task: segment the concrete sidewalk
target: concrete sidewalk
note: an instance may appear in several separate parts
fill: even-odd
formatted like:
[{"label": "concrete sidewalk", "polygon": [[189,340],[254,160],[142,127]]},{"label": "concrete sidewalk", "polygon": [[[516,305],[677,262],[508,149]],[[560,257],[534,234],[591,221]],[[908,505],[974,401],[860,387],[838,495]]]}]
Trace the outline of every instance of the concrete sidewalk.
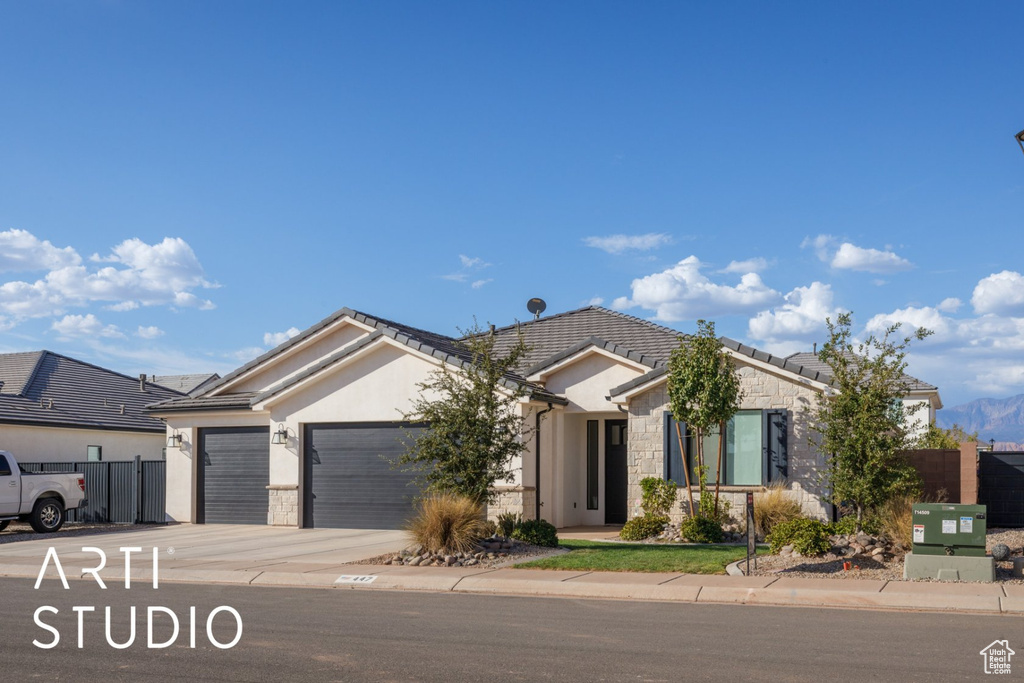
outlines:
[{"label": "concrete sidewalk", "polygon": [[[177,533],[156,535],[161,541],[187,542],[169,554],[167,545],[159,545],[158,574],[160,582],[186,582],[336,588],[370,591],[398,590],[702,603],[751,604],[1003,614],[1024,614],[1024,585],[887,581],[848,579],[814,579],[779,577],[569,571],[516,569],[417,567],[346,564],[341,558],[354,551],[338,547],[347,544],[359,546],[360,536],[342,534],[329,538],[292,532],[279,538],[274,533],[254,532],[252,537],[238,538],[238,530],[184,527]],[[68,578],[93,579],[81,570],[97,566],[96,555],[80,551],[83,546],[103,547],[109,558],[101,575],[107,583],[116,583],[125,577],[124,557],[119,547],[142,544],[144,552],[131,556],[131,582],[151,582],[153,571],[152,536],[127,533],[66,538],[54,543]],[[50,543],[43,540],[0,545],[0,575],[36,579]],[[217,549],[200,552],[186,544],[193,533]],[[380,537],[372,537],[371,549],[388,544]],[[50,566],[46,577],[57,579],[56,569]]]}]

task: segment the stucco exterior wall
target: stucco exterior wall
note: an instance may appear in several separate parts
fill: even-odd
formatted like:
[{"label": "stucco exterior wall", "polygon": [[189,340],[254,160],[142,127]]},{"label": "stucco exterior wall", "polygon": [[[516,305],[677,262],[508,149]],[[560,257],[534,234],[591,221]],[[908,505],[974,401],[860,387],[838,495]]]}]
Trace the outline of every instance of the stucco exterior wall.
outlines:
[{"label": "stucco exterior wall", "polygon": [[287,378],[291,377],[369,333],[364,328],[345,320],[329,333],[300,347],[290,350],[281,358],[256,371],[251,375],[231,385],[230,392],[262,391]]},{"label": "stucco exterior wall", "polygon": [[102,446],[102,460],[130,460],[139,455],[146,460],[159,460],[167,438],[163,433],[119,432],[115,431],[15,425],[0,425],[0,448],[9,451],[19,460],[25,462],[70,462],[87,460],[87,446]]},{"label": "stucco exterior wall", "polygon": [[544,385],[547,390],[565,397],[569,402],[565,412],[600,412],[615,408],[607,399],[610,388],[623,384],[634,379],[642,374],[641,370],[599,353],[595,352],[572,363],[545,377]]},{"label": "stucco exterior wall", "polygon": [[[736,360],[736,366],[743,393],[740,409],[787,409],[787,445],[790,495],[801,504],[806,515],[826,518],[828,510],[821,501],[822,489],[818,477],[825,462],[816,449],[811,447],[807,411],[815,407],[819,392],[814,388]],[[664,477],[663,413],[669,410],[666,383],[662,384],[636,396],[629,403],[629,467],[628,511],[630,517],[642,515],[640,480],[649,476]],[[761,487],[726,487],[722,497],[731,502],[737,515],[742,508],[745,492]],[[686,488],[680,488],[677,506],[672,516],[677,522],[682,516],[682,505],[688,506]]]}]

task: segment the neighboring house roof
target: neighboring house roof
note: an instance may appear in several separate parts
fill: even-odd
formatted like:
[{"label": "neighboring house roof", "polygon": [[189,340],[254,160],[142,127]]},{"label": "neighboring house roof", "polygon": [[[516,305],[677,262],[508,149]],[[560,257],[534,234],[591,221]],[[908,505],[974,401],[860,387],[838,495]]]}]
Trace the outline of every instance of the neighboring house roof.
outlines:
[{"label": "neighboring house roof", "polygon": [[[787,360],[816,371],[831,381],[831,372],[829,367],[826,363],[822,362],[816,353],[804,352],[787,355]],[[937,387],[910,375],[904,375],[908,383],[910,391],[937,391]]]},{"label": "neighboring house roof", "polygon": [[[316,374],[364,345],[384,336],[456,367],[472,362],[471,354],[464,349],[456,339],[369,315],[347,308],[343,308],[313,326],[215,382],[193,398],[174,400],[149,406],[153,412],[222,409],[248,407]],[[374,328],[376,332],[342,349],[293,377],[258,394],[250,392],[244,405],[238,394],[225,393],[214,396],[209,395],[233,380],[293,347],[345,316]],[[502,383],[509,388],[525,387],[534,400],[565,404],[565,399],[552,393],[514,373],[507,373]],[[213,402],[213,398],[225,400]]]},{"label": "neighboring house roof", "polygon": [[140,380],[45,350],[31,353],[0,354],[0,423],[125,431],[165,432],[164,423],[144,413],[145,406],[155,401],[166,400],[182,396],[179,392],[147,382],[144,391],[140,386]]},{"label": "neighboring house roof", "polygon": [[181,393],[190,394],[196,394],[221,377],[216,373],[203,373],[201,374],[169,375],[154,375],[149,378],[150,382],[173,390]]}]

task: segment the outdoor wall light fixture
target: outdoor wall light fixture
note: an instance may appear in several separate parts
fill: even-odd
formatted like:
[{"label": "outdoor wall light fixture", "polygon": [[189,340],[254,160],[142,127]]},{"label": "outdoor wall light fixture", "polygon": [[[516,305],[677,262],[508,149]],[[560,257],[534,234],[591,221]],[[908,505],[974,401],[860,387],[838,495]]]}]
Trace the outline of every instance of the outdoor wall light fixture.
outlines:
[{"label": "outdoor wall light fixture", "polygon": [[271,443],[274,444],[286,444],[288,436],[287,428],[283,424],[279,424],[277,431],[273,435]]},{"label": "outdoor wall light fixture", "polygon": [[183,435],[175,431],[172,435],[168,437],[167,442],[167,447],[174,448],[180,448],[182,444],[183,440]]},{"label": "outdoor wall light fixture", "polygon": [[1024,129],[1022,131],[1016,134],[1015,138],[1020,146],[1024,153]]}]

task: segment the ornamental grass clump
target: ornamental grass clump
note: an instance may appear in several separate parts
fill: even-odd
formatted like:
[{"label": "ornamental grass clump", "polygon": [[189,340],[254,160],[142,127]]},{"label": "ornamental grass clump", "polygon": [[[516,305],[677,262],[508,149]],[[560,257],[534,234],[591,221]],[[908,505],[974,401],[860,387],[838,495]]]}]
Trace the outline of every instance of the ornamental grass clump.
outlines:
[{"label": "ornamental grass clump", "polygon": [[800,517],[802,513],[800,505],[793,499],[786,495],[784,484],[780,482],[773,482],[763,491],[754,494],[754,518],[757,535],[762,538],[766,538],[777,524],[791,521]]},{"label": "ornamental grass clump", "polygon": [[473,549],[477,541],[486,535],[487,527],[481,504],[469,496],[446,493],[434,493],[423,498],[417,503],[415,515],[407,522],[406,529],[413,537],[416,543],[433,552],[467,552]]}]

